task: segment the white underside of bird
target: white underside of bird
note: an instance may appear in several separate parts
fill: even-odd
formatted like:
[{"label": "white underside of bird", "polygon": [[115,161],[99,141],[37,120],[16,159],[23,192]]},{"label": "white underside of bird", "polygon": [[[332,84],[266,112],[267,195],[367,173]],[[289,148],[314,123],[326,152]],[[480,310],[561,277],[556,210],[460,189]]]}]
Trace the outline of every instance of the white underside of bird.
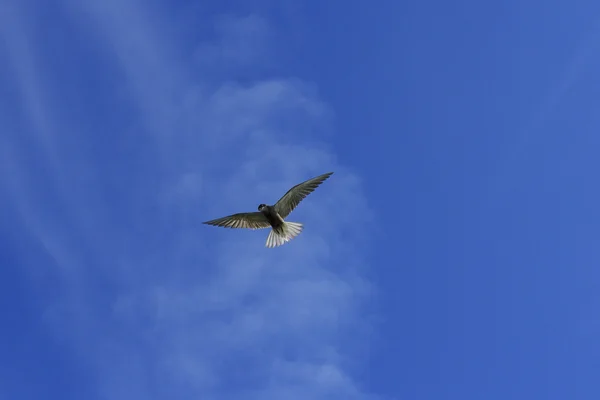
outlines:
[{"label": "white underside of bird", "polygon": [[284,221],[280,228],[280,230],[276,231],[275,228],[272,228],[267,238],[266,243],[266,247],[271,248],[277,247],[282,245],[286,243],[296,237],[302,232],[303,228],[303,224],[295,222],[286,222]]}]

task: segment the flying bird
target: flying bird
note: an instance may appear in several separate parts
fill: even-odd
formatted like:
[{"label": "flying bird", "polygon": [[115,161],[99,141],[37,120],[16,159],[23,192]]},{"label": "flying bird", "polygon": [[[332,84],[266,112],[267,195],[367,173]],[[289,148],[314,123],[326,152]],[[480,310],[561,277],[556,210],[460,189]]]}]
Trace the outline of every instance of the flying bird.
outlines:
[{"label": "flying bird", "polygon": [[271,248],[282,245],[299,235],[303,229],[303,224],[294,222],[288,222],[283,220],[296,208],[301,201],[311,193],[328,178],[334,173],[332,171],[303,182],[293,187],[273,205],[260,204],[258,207],[258,212],[253,212],[239,213],[224,217],[204,222],[204,224],[229,228],[246,228],[255,230],[272,227],[266,241],[266,247]]}]

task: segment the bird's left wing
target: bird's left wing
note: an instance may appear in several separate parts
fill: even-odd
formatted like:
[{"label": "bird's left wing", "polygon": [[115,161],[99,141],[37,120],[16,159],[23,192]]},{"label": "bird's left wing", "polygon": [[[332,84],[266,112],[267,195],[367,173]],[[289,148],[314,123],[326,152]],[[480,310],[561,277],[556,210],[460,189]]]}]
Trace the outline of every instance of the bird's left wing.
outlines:
[{"label": "bird's left wing", "polygon": [[291,188],[274,206],[276,211],[282,218],[286,218],[304,198],[314,191],[317,187],[333,174],[333,172],[329,172],[301,183]]},{"label": "bird's left wing", "polygon": [[204,224],[229,228],[239,228],[258,229],[267,228],[271,226],[266,217],[260,212],[251,212],[249,213],[240,213],[204,222]]}]

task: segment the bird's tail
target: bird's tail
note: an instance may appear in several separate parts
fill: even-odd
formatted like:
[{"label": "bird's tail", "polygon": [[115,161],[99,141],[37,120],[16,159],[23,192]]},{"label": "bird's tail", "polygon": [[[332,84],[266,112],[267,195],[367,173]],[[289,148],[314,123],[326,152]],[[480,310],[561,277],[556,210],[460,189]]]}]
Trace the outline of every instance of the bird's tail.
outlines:
[{"label": "bird's tail", "polygon": [[303,228],[303,224],[299,223],[291,222],[284,222],[277,230],[273,229],[270,232],[267,238],[266,247],[271,248],[279,246],[289,241],[297,236],[302,232]]}]

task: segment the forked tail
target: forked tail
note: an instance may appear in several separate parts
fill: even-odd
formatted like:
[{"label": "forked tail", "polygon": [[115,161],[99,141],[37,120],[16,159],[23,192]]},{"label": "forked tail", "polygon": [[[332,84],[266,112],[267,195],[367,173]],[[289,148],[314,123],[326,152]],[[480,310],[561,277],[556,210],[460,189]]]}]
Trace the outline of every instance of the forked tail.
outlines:
[{"label": "forked tail", "polygon": [[297,236],[302,232],[303,228],[303,224],[299,223],[291,222],[284,222],[280,229],[276,233],[275,228],[271,230],[267,238],[266,247],[271,248],[279,246],[289,241]]}]

